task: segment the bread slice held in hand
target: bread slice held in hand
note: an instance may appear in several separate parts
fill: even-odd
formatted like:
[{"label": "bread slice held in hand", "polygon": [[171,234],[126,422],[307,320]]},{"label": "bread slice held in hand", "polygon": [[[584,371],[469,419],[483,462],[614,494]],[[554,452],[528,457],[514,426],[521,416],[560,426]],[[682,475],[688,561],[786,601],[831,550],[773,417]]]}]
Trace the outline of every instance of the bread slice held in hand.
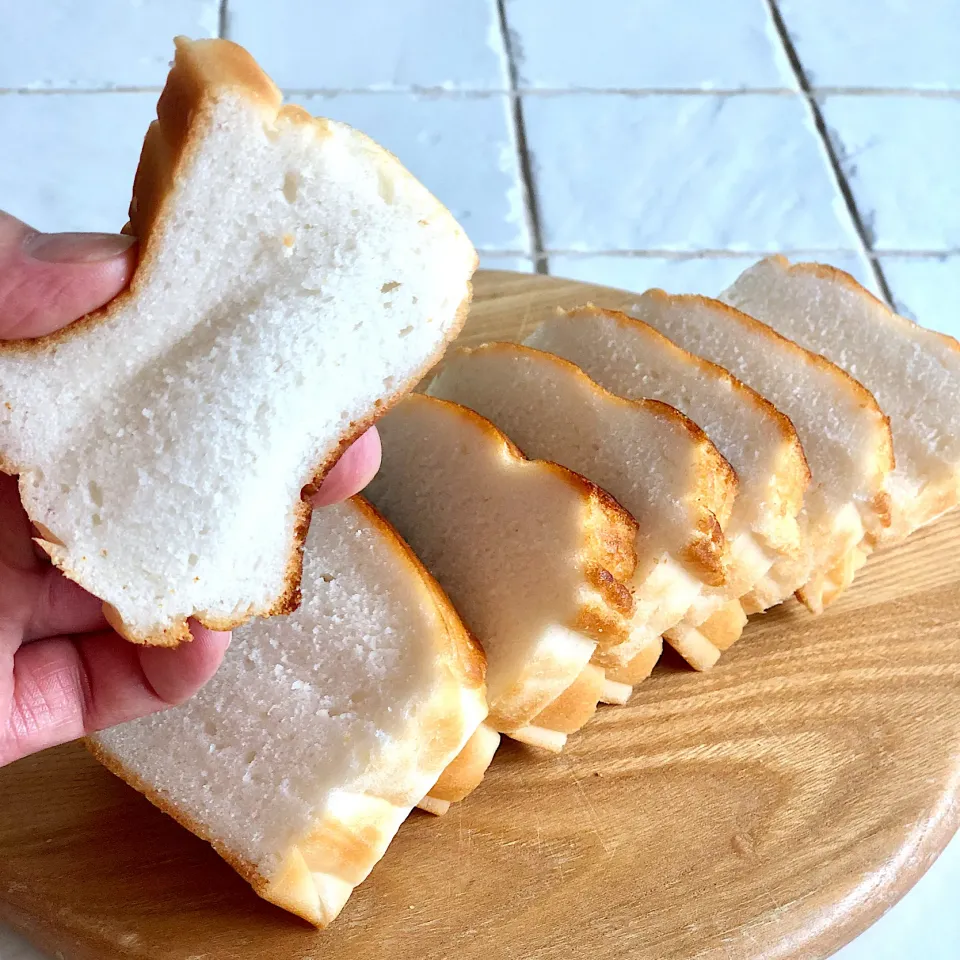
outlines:
[{"label": "bread slice held in hand", "polygon": [[845,273],[829,266],[813,263],[790,264],[784,257],[771,257],[746,270],[720,298],[762,320],[779,333],[834,362],[870,390],[890,420],[897,466],[887,483],[891,499],[891,526],[883,539],[893,541],[903,538],[957,504],[960,497],[960,346],[955,339],[924,328],[895,313]]},{"label": "bread slice held in hand", "polygon": [[304,551],[304,601],[295,613],[238,628],[219,672],[193,699],[174,709],[101,732],[87,740],[97,759],[214,847],[253,885],[257,894],[321,927],[335,918],[356,885],[366,877],[413,806],[421,800],[486,715],[483,656],[446,598],[403,542],[369,505],[358,499],[317,511]]},{"label": "bread slice held in hand", "polygon": [[[624,400],[603,389],[574,364],[545,352],[510,343],[492,343],[472,349],[459,349],[447,355],[442,369],[429,385],[430,395],[464,404],[490,420],[531,457],[557,462],[589,478],[611,494],[638,521],[637,566],[632,585],[636,606],[632,633],[620,646],[605,645],[594,657],[620,680],[629,664],[664,635],[693,666],[706,670],[739,635],[746,618],[736,614],[736,597],[728,588],[729,553],[723,531],[735,502],[737,482],[734,472],[700,428],[674,408],[655,400]],[[720,612],[723,627],[714,633],[709,620]]]},{"label": "bread slice held in hand", "polygon": [[554,464],[527,460],[490,422],[460,405],[412,394],[380,421],[384,465],[365,493],[408,542],[445,591],[487,653],[490,726],[516,739],[558,751],[569,734],[586,722],[604,694],[604,672],[590,663],[596,647],[617,646],[628,638],[635,606],[628,586],[635,569],[636,522],[604,492],[581,476]]},{"label": "bread slice held in hand", "polygon": [[188,616],[216,629],[292,609],[298,600],[299,550],[310,514],[300,489],[320,481],[345,447],[428,368],[463,322],[476,256],[469,242],[448,212],[388,153],[347,125],[311,117],[298,107],[281,107],[281,94],[243,49],[226,41],[178,41],[175,61],[144,144],[131,206],[129,230],[140,238],[140,261],[130,288],[107,307],[52,336],[0,346],[0,468],[19,475],[22,500],[54,564],[104,602],[108,617],[123,635],[136,642],[172,645],[189,638]]},{"label": "bread slice held in hand", "polygon": [[885,485],[894,465],[889,423],[871,393],[836,365],[786,339],[761,322],[717,300],[696,296],[670,296],[660,290],[649,290],[628,311],[687,350],[721,366],[762,395],[788,417],[798,433],[813,479],[805,497],[801,520],[808,556],[799,563],[798,573],[810,572],[797,594],[809,608],[818,613],[847,587],[890,524],[890,499]]},{"label": "bread slice held in hand", "polygon": [[700,426],[737,473],[738,492],[724,531],[729,548],[728,585],[732,595],[740,596],[747,613],[761,611],[790,597],[809,578],[809,565],[797,561],[805,556],[798,518],[811,475],[792,422],[767,400],[719,366],[683,350],[652,327],[621,312],[589,305],[559,313],[543,322],[524,342],[574,362],[597,383],[619,396],[635,400],[650,398],[672,405]]}]

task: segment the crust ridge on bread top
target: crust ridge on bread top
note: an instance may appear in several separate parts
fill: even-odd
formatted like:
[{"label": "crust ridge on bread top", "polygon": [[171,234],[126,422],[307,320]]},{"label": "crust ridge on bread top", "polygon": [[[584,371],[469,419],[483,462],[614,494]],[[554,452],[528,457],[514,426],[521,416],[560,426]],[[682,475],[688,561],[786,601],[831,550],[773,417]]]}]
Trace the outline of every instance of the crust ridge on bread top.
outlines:
[{"label": "crust ridge on bread top", "polygon": [[744,272],[720,298],[752,314],[785,336],[841,367],[871,392],[890,420],[896,467],[886,480],[892,521],[882,535],[883,542],[897,542],[958,504],[960,496],[960,346],[954,338],[924,328],[895,313],[847,273],[820,263],[791,263],[780,256],[765,259]]},{"label": "crust ridge on bread top", "polygon": [[794,424],[812,475],[800,518],[807,558],[799,562],[786,558],[773,571],[800,579],[797,595],[813,612],[818,612],[849,585],[856,570],[884,535],[891,522],[887,478],[895,466],[889,421],[870,392],[839,367],[785,338],[765,324],[720,301],[693,295],[670,296],[661,290],[649,290],[628,311],[682,347],[722,367],[773,403]]},{"label": "crust ridge on bread top", "polygon": [[[636,602],[633,635],[620,647],[605,646],[594,656],[600,665],[622,671],[640,652],[641,637],[651,643],[663,633],[700,670],[713,665],[720,649],[697,629],[722,607],[738,599],[727,588],[731,562],[724,530],[734,508],[738,482],[734,471],[699,427],[676,409],[658,400],[625,400],[604,390],[573,363],[531,347],[508,343],[490,343],[477,348],[453,350],[428,388],[429,394],[462,403],[494,422],[530,457],[557,462],[584,475],[612,494],[637,520],[637,568],[631,584]],[[741,616],[737,627],[733,618],[715,626],[719,632],[735,631],[720,640],[724,647],[735,641],[746,618]],[[688,630],[683,639],[671,631],[681,624]]]},{"label": "crust ridge on bread top", "polygon": [[654,328],[622,312],[586,305],[557,313],[541,323],[525,342],[575,363],[596,382],[618,396],[635,400],[651,398],[674,406],[699,425],[738,474],[738,493],[724,530],[730,557],[726,570],[733,595],[747,595],[751,613],[766,608],[792,595],[805,577],[777,577],[774,567],[778,560],[795,562],[803,546],[798,518],[811,476],[793,424],[770,402],[731,375],[727,370],[679,347]]}]

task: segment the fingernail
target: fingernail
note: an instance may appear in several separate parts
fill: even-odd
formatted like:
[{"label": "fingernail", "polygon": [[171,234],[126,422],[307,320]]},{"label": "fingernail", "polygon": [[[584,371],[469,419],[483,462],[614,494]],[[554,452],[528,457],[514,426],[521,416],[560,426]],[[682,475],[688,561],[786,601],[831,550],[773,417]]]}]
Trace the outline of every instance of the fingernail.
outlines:
[{"label": "fingernail", "polygon": [[40,261],[58,263],[91,263],[109,260],[126,252],[136,241],[135,237],[122,234],[92,233],[83,233],[34,234],[24,242],[24,250],[31,257]]}]

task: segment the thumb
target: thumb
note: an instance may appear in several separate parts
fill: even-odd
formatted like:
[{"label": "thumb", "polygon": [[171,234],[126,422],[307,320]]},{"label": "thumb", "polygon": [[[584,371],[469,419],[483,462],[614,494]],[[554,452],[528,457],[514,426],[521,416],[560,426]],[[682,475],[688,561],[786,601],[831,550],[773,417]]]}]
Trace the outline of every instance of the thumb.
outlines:
[{"label": "thumb", "polygon": [[55,331],[111,300],[127,285],[134,270],[136,259],[133,249],[135,238],[124,235],[93,233],[42,234],[0,210],[0,340],[38,337]]}]

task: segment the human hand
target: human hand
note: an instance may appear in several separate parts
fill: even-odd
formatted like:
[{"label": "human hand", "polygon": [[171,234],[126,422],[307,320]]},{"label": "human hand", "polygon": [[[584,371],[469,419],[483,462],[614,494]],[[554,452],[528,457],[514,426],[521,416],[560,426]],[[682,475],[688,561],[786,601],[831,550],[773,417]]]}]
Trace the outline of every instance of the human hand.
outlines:
[{"label": "human hand", "polygon": [[[0,474],[0,766],[41,749],[178,704],[193,695],[216,672],[231,636],[192,624],[193,641],[174,649],[136,646],[110,630],[102,615],[100,601],[58,572],[31,542],[36,533],[21,506],[16,478]],[[133,237],[103,234],[40,234],[0,210],[0,340],[38,337],[56,330],[112,299],[129,281],[136,263]],[[380,445],[376,429],[371,429],[346,451],[312,500],[317,507],[347,498],[367,484],[379,467]]]}]

